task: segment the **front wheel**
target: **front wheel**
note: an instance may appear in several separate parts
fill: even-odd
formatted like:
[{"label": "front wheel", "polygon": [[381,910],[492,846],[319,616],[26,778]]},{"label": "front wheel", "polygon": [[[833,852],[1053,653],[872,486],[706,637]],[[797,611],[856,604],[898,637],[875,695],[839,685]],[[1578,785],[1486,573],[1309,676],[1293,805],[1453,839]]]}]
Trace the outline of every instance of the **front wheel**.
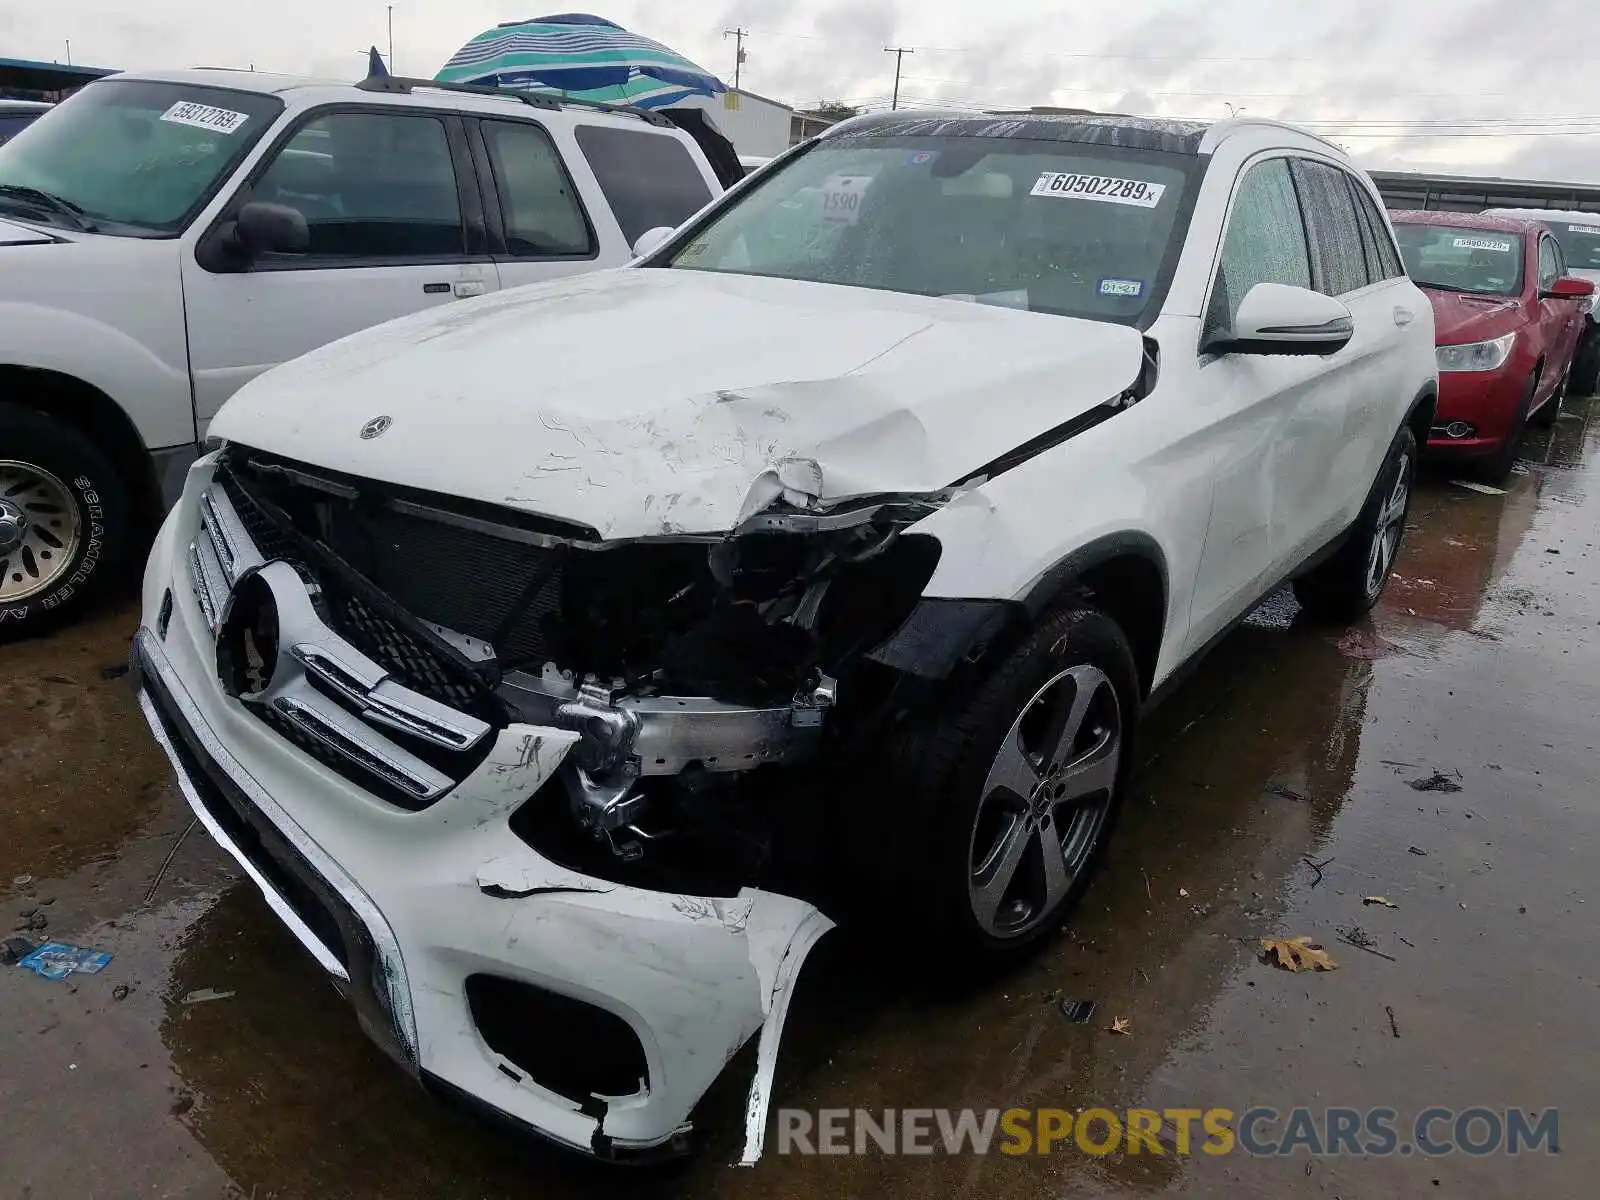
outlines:
[{"label": "front wheel", "polygon": [[900,892],[906,900],[915,897],[921,923],[944,952],[988,963],[1010,962],[1057,929],[1087,888],[1115,823],[1125,788],[1139,716],[1140,690],[1131,650],[1118,624],[1098,611],[1075,609],[1054,614],[1032,631],[963,697],[952,698],[901,746],[902,782],[915,797],[915,842],[902,857]]},{"label": "front wheel", "polygon": [[1389,579],[1403,536],[1417,461],[1417,444],[1410,427],[1402,427],[1396,436],[1360,516],[1339,551],[1319,567],[1294,581],[1295,596],[1304,610],[1315,620],[1345,623],[1359,619],[1375,605]]},{"label": "front wheel", "polygon": [[126,488],[105,457],[76,430],[32,409],[0,402],[0,641],[38,633],[72,616],[112,570],[127,547],[130,499]]}]

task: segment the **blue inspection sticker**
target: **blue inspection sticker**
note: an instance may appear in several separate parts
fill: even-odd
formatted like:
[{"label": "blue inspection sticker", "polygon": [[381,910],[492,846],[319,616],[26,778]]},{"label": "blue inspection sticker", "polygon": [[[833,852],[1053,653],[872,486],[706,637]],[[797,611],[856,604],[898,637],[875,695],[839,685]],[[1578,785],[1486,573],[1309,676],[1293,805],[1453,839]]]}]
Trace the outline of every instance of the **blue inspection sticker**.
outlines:
[{"label": "blue inspection sticker", "polygon": [[1134,298],[1142,296],[1144,285],[1142,280],[1111,278],[1100,279],[1098,286],[1098,291],[1100,295]]},{"label": "blue inspection sticker", "polygon": [[908,158],[908,164],[912,166],[924,166],[935,160],[939,156],[937,151],[913,151]]}]

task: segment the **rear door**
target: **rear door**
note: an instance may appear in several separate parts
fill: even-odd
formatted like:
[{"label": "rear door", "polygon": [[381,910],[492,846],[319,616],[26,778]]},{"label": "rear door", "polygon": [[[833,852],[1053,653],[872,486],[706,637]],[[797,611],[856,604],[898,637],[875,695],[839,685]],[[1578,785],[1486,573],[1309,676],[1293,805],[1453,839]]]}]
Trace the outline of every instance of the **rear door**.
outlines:
[{"label": "rear door", "polygon": [[[348,334],[410,313],[495,290],[500,281],[487,246],[481,203],[462,121],[452,114],[406,107],[354,105],[313,110],[292,125],[256,167],[182,268],[197,425],[200,435],[227,397],[257,374]],[[266,254],[247,262],[208,252],[210,241],[227,238],[233,215],[251,199],[287,205],[302,212],[311,236],[305,254]]]},{"label": "rear door", "polygon": [[689,143],[671,131],[579,123],[575,133],[577,145],[604,198],[624,244],[631,248],[646,231],[658,227],[675,228],[711,201],[719,185],[697,154],[690,154]]},{"label": "rear door", "polygon": [[1354,336],[1346,347],[1324,360],[1326,371],[1317,395],[1306,404],[1303,419],[1313,430],[1320,459],[1314,471],[1295,482],[1278,515],[1280,565],[1288,571],[1348,527],[1358,515],[1397,428],[1393,413],[1411,398],[1410,359],[1406,352],[1411,327],[1420,317],[1415,291],[1407,284],[1392,237],[1365,185],[1337,164],[1302,156],[1293,160],[1294,175],[1310,244],[1314,288],[1345,303],[1353,316]]},{"label": "rear door", "polygon": [[603,252],[600,237],[555,138],[543,124],[532,120],[484,119],[469,121],[473,151],[483,185],[488,236],[503,287],[529,284],[624,262],[628,256],[617,238],[610,239],[610,252]]}]

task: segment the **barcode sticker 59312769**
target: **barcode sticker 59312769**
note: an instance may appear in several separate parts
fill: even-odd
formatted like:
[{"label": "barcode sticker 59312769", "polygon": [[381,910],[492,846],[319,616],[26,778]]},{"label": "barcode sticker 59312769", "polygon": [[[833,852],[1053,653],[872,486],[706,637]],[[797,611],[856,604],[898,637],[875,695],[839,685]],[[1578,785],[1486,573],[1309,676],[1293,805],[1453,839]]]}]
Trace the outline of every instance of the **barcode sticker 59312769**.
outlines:
[{"label": "barcode sticker 59312769", "polygon": [[1157,207],[1164,193],[1166,185],[1139,180],[1089,174],[1045,172],[1041,174],[1031,190],[1031,195],[1078,199],[1148,208]]}]

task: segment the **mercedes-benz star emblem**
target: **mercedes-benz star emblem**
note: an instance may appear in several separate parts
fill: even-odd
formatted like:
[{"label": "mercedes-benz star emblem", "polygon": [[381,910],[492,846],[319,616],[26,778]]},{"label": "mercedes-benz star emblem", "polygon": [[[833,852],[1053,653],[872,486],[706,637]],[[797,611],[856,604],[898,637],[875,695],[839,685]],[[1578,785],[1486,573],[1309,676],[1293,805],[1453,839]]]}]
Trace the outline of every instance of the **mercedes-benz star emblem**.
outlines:
[{"label": "mercedes-benz star emblem", "polygon": [[392,418],[387,415],[381,415],[371,419],[363,425],[360,431],[360,437],[364,440],[369,440],[379,437],[389,429],[392,424]]}]

